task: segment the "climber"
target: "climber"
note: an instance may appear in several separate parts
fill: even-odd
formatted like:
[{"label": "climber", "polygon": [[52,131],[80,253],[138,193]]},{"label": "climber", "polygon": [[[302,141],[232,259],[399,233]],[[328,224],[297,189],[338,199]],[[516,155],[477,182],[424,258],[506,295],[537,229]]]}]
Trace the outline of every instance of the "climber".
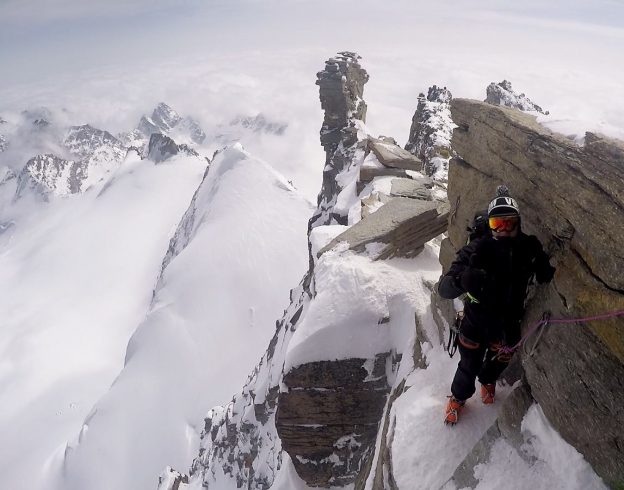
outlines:
[{"label": "climber", "polygon": [[519,208],[516,200],[510,197],[507,186],[498,186],[496,197],[490,203],[488,209],[488,221],[491,232],[471,241],[459,251],[448,272],[441,277],[438,288],[440,296],[447,299],[453,299],[465,293],[464,313],[460,328],[459,339],[460,360],[451,387],[451,394],[446,409],[445,424],[455,424],[466,400],[475,393],[475,378],[480,380],[482,403],[489,404],[494,402],[496,381],[511,359],[511,354],[504,355],[498,352],[502,346],[514,346],[520,338],[520,325],[523,315],[528,285],[534,275],[539,283],[549,283],[555,272],[538,238],[522,232]]}]

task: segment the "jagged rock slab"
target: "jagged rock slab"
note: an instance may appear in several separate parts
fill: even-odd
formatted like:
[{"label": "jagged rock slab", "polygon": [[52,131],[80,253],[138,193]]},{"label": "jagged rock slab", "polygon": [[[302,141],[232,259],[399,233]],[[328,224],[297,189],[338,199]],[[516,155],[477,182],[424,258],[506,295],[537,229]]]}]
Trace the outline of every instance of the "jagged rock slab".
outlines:
[{"label": "jagged rock slab", "polygon": [[319,252],[318,256],[341,242],[347,242],[351,250],[364,251],[367,245],[373,243],[382,243],[386,245],[379,255],[379,260],[397,256],[402,257],[413,257],[422,251],[425,243],[444,232],[447,226],[448,212],[448,207],[443,204],[406,198],[395,198],[376,212],[358,222],[333,240]]},{"label": "jagged rock slab", "polygon": [[0,152],[2,152],[6,150],[8,146],[8,143],[4,135],[0,134]]},{"label": "jagged rock slab", "polygon": [[386,361],[390,353],[376,355],[371,372],[366,368],[367,359],[351,359],[336,361],[320,361],[306,364],[294,368],[284,375],[283,382],[289,391],[280,393],[276,418],[276,427],[284,449],[288,452],[299,475],[308,485],[315,486],[343,485],[352,483],[374,448],[379,423],[390,387],[386,378]]},{"label": "jagged rock slab", "polygon": [[415,156],[408,151],[395,144],[375,138],[370,138],[368,142],[368,147],[375,155],[380,163],[387,167],[416,171],[422,171],[422,162]]},{"label": "jagged rock slab", "polygon": [[418,180],[401,178],[392,179],[390,196],[403,197],[424,200],[432,200],[431,187],[429,187],[423,182]]},{"label": "jagged rock slab", "polygon": [[379,162],[374,153],[369,153],[360,166],[358,179],[356,185],[356,190],[359,195],[369,183],[373,181],[377,177],[395,177],[409,179],[414,178],[414,174],[404,169],[392,168],[385,166]]},{"label": "jagged rock slab", "polygon": [[[476,210],[483,209],[494,194],[497,184],[506,183],[520,204],[524,231],[537,235],[554,258],[557,269],[553,285],[539,290],[527,309],[525,327],[540,318],[544,311],[551,311],[554,318],[577,318],[624,309],[624,251],[620,245],[624,238],[624,143],[589,133],[583,147],[537,124],[534,117],[520,111],[462,99],[455,99],[450,103],[454,121],[458,126],[453,133],[453,147],[461,157],[451,161],[448,194],[452,209],[449,220],[448,241],[442,245],[441,258],[446,269],[454,254],[466,241],[466,229]],[[533,356],[524,359],[523,366],[533,396],[552,425],[564,439],[579,451],[608,485],[616,486],[624,482],[624,442],[621,429],[624,423],[624,386],[624,320],[614,319],[584,324],[578,323],[548,327]],[[567,410],[560,410],[563,402]]]},{"label": "jagged rock slab", "polygon": [[492,82],[486,89],[486,97],[485,102],[495,105],[518,109],[522,111],[535,112],[545,114],[549,114],[549,112],[544,110],[539,106],[533,102],[523,94],[514,93],[511,82],[504,80],[499,83]]},{"label": "jagged rock slab", "polygon": [[361,200],[361,208],[362,206],[361,215],[362,218],[366,217],[375,212],[384,205],[392,200],[392,197],[380,192],[373,192],[368,196]]}]

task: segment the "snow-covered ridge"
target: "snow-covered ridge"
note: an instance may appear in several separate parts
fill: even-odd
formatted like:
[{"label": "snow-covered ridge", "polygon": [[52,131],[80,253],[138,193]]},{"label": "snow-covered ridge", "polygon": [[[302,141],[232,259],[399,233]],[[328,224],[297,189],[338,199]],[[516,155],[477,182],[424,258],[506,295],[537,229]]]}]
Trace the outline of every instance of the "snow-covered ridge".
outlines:
[{"label": "snow-covered ridge", "polygon": [[[63,458],[57,489],[149,488],[155,486],[157,474],[168,464],[183,468],[190,465],[196,447],[199,428],[194,427],[210,407],[227,400],[242,378],[249,373],[271,335],[274,323],[288,298],[280,294],[302,275],[307,264],[306,223],[313,206],[295,192],[291,185],[268,165],[247,153],[239,145],[219,152],[206,172],[171,240],[148,314],[128,343],[124,367],[109,392],[102,397],[85,422],[85,427]],[[107,468],[105,474],[96,475],[90,466],[96,459],[99,467]],[[123,438],[121,444],[111,433]]]}]

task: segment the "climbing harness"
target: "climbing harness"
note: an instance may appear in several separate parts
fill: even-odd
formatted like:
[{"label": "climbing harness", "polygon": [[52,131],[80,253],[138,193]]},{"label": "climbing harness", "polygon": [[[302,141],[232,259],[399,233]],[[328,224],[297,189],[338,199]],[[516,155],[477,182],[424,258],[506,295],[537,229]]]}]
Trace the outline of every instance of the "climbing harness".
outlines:
[{"label": "climbing harness", "polygon": [[[588,317],[565,319],[567,318],[554,319],[550,318],[550,312],[545,312],[540,320],[533,324],[517,344],[512,347],[502,346],[499,350],[499,355],[509,354],[513,354],[520,346],[524,345],[524,352],[530,356],[534,353],[544,331],[546,326],[550,324],[561,324],[584,323],[592,321],[603,320],[617,317],[624,316],[624,310],[620,310]],[[528,353],[526,347],[526,342],[539,328],[539,332],[534,343]]]},{"label": "climbing harness", "polygon": [[454,323],[450,328],[449,338],[447,346],[447,351],[451,359],[457,350],[459,341],[461,324],[463,320],[464,316],[464,311],[458,311]]}]

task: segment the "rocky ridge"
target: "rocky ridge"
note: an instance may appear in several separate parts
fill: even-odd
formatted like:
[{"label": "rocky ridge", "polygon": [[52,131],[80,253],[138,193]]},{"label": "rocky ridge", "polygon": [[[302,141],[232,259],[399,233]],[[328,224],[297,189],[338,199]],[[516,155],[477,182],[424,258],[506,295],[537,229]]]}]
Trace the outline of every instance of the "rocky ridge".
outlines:
[{"label": "rocky ridge", "polygon": [[[207,488],[231,482],[240,488],[269,488],[287,456],[301,478],[313,486],[353,484],[358,477],[362,485],[371,471],[371,462],[379,425],[403,357],[405,366],[421,358],[411,352],[406,356],[390,345],[379,345],[377,351],[345,358],[301,360],[293,349],[293,338],[301,331],[317,327],[314,310],[326,310],[321,298],[333,297],[331,276],[350,273],[349,268],[341,272],[332,268],[343,267],[342,254],[354,254],[344,246],[349,239],[336,231],[349,232],[355,225],[375,227],[375,213],[366,213],[362,200],[375,192],[391,206],[414,202],[414,206],[407,206],[395,224],[403,223],[405,233],[379,235],[398,256],[411,255],[446,227],[443,201],[434,202],[431,187],[423,187],[426,177],[408,169],[421,168],[421,162],[386,138],[382,141],[393,166],[382,165],[370,147],[380,141],[369,136],[364,125],[365,104],[362,98],[362,86],[367,78],[354,53],[342,53],[326,62],[325,70],[317,75],[325,117],[321,132],[321,142],[326,150],[326,165],[317,209],[309,223],[310,270],[290,295],[291,302],[281,319],[276,322],[276,331],[265,354],[240,393],[227,406],[213,408],[206,418],[199,455],[191,467],[189,485],[200,484]],[[380,335],[387,328],[397,328],[393,319],[385,313],[376,310],[366,313],[366,327]],[[366,158],[374,158],[384,170],[361,186],[362,166]],[[414,182],[427,192],[418,193],[403,184],[403,196],[391,195],[389,184],[396,180]],[[161,489],[170,488],[173,482],[184,488],[180,475],[170,468],[161,479]],[[366,264],[371,260],[366,246],[355,245],[354,250]],[[439,224],[415,238],[412,232],[437,219]],[[330,239],[328,233],[338,235],[335,248],[318,253]],[[376,292],[360,291],[360,280],[351,284],[356,297],[365,297]],[[347,302],[335,307],[344,309],[347,317],[360,314]],[[409,249],[399,246],[405,234],[411,238]],[[335,335],[333,325],[328,325],[325,335]],[[393,172],[401,169],[401,179],[397,179]]]}]

